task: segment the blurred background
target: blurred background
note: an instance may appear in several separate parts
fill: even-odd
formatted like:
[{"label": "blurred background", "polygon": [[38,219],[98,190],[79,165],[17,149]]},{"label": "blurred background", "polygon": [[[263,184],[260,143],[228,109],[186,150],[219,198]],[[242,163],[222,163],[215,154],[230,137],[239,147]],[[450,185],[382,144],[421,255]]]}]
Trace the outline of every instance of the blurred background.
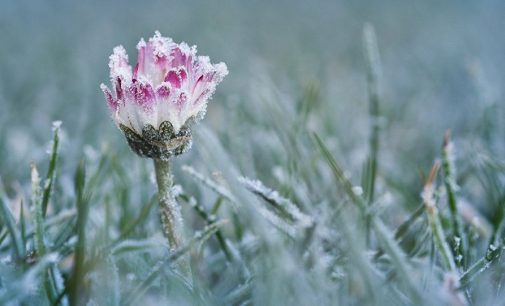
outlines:
[{"label": "blurred background", "polygon": [[[367,131],[366,67],[362,49],[362,32],[365,21],[373,24],[377,33],[382,61],[384,99],[381,106],[386,125],[385,140],[391,160],[406,159],[411,163],[423,165],[432,159],[433,150],[438,149],[444,130],[451,128],[455,136],[474,136],[488,125],[503,124],[503,118],[492,110],[500,100],[505,79],[505,38],[499,30],[505,28],[505,4],[498,0],[472,1],[238,1],[80,1],[22,1],[3,0],[0,16],[0,155],[0,168],[3,176],[8,178],[26,172],[28,160],[43,158],[52,120],[62,120],[66,138],[64,144],[65,158],[78,158],[86,144],[96,148],[106,142],[126,153],[126,144],[112,123],[99,88],[101,82],[108,84],[108,58],[114,46],[121,44],[126,48],[132,63],[136,58],[136,44],[140,37],[148,38],[157,30],[175,40],[197,45],[200,54],[209,55],[213,62],[223,61],[228,65],[230,73],[211,102],[205,123],[223,137],[222,131],[234,130],[237,123],[260,124],[248,110],[261,113],[272,104],[283,105],[272,94],[285,96],[295,102],[308,86],[316,86],[320,94],[320,111],[325,117],[312,121],[311,130],[333,134],[343,150],[356,150],[358,160]],[[247,142],[253,139],[250,135],[241,135],[240,141]]]}]

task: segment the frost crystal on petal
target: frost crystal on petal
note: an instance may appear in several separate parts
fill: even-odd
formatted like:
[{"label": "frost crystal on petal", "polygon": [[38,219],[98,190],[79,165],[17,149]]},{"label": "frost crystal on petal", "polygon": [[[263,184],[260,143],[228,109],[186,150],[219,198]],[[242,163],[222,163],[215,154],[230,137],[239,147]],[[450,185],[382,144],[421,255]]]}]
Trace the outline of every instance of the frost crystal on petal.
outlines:
[{"label": "frost crystal on petal", "polygon": [[119,45],[113,49],[113,54],[109,57],[110,61],[109,60],[110,76],[111,80],[119,78],[126,83],[130,83],[131,79],[131,67],[128,63],[128,56],[123,46]]},{"label": "frost crystal on petal", "polygon": [[173,42],[171,38],[162,37],[159,31],[155,31],[155,35],[148,41],[153,45],[154,54],[158,56],[169,56],[171,52],[171,51],[175,44]]}]

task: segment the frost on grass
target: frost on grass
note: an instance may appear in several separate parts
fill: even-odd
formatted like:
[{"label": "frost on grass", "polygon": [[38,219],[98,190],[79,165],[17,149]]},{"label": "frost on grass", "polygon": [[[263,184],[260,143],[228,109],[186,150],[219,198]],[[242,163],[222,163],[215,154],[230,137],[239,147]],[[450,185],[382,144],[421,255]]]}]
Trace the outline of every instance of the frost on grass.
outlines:
[{"label": "frost on grass", "polygon": [[61,128],[62,122],[61,120],[55,120],[57,121],[53,121],[52,124],[52,128],[53,132]]},{"label": "frost on grass", "polygon": [[197,180],[218,194],[229,200],[232,204],[236,205],[237,201],[235,197],[228,189],[202,174],[197,171],[192,167],[187,165],[183,165],[182,170],[189,174]]},{"label": "frost on grass", "polygon": [[312,226],[314,222],[311,217],[301,212],[299,208],[292,202],[288,199],[282,196],[276,191],[265,186],[262,182],[258,180],[254,180],[246,177],[240,177],[239,180],[248,190],[259,196],[272,206],[275,211],[277,211],[281,218],[286,219],[298,226],[306,228]]}]

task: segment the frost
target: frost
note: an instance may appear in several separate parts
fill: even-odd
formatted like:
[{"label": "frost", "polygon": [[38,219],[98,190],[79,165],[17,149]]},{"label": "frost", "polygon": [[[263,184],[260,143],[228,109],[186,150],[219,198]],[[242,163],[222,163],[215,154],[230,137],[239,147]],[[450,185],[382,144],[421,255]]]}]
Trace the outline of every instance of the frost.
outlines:
[{"label": "frost", "polygon": [[128,56],[123,46],[119,45],[113,49],[113,54],[109,58],[110,78],[115,81],[116,78],[120,78],[123,83],[127,84],[131,84],[131,78],[132,74],[131,67],[128,63]]},{"label": "frost", "polygon": [[454,247],[455,249],[459,249],[459,247],[461,243],[461,238],[457,236],[455,236],[454,239],[455,246]]},{"label": "frost", "polygon": [[331,272],[330,277],[335,280],[339,280],[344,279],[346,275],[344,270],[343,269],[339,267],[335,267]]},{"label": "frost", "polygon": [[[202,119],[205,114],[207,104],[215,91],[217,86],[229,72],[225,63],[212,64],[207,56],[196,56],[196,46],[189,47],[185,42],[177,44],[171,38],[162,36],[160,32],[156,31],[154,36],[146,42],[142,38],[137,45],[139,56],[139,61],[135,67],[135,81],[133,77],[132,68],[128,63],[128,56],[124,47],[120,45],[114,48],[109,62],[111,82],[116,93],[114,98],[105,85],[100,86],[104,92],[115,124],[124,132],[130,145],[135,152],[144,157],[167,159],[171,154],[157,154],[152,152],[159,149],[152,143],[142,148],[132,144],[146,144],[124,131],[124,126],[139,135],[143,132],[142,128],[148,125],[156,128],[164,122],[169,122],[176,134],[189,125]],[[182,154],[191,148],[191,142],[186,142],[174,155]],[[169,77],[175,71],[178,77]],[[180,72],[182,68],[185,72],[184,78]],[[132,96],[131,92],[137,93]]]},{"label": "frost", "polygon": [[258,180],[253,180],[246,177],[240,177],[239,180],[248,189],[252,192],[258,195],[278,209],[296,222],[303,227],[310,227],[313,223],[313,219],[301,212],[295,204],[289,200],[283,197],[276,191],[264,186],[262,182]]},{"label": "frost", "polygon": [[[163,37],[159,31],[155,31],[155,35],[151,38],[149,39],[149,43],[151,43],[153,47],[153,54],[160,57],[165,56],[170,56],[172,49],[176,46],[177,46],[172,40],[172,39],[167,37]],[[141,42],[138,43],[141,44]],[[143,40],[142,38],[141,41]]]},{"label": "frost", "polygon": [[353,185],[352,190],[354,193],[355,194],[358,196],[364,195],[363,194],[363,190],[361,186],[354,186]]},{"label": "frost", "polygon": [[76,244],[78,239],[77,236],[72,236],[67,242],[67,244],[71,245],[75,245]]},{"label": "frost", "polygon": [[53,141],[52,139],[48,144],[46,149],[45,152],[46,154],[51,155],[54,142]]},{"label": "frost", "polygon": [[209,178],[198,172],[192,167],[187,165],[184,165],[180,168],[184,171],[192,176],[215,192],[222,196],[231,202],[232,202],[232,204],[236,205],[237,201],[235,197],[229,190],[215,182]]},{"label": "frost", "polygon": [[5,264],[7,265],[12,263],[13,260],[11,255],[6,255],[8,256],[4,256],[0,259],[0,263]]},{"label": "frost", "polygon": [[289,236],[295,238],[297,237],[297,231],[295,227],[279,217],[275,214],[273,213],[269,210],[262,206],[259,206],[257,209],[259,213],[273,225],[281,231],[285,233]]},{"label": "frost", "polygon": [[140,49],[146,46],[146,42],[145,42],[144,38],[141,38],[137,45],[136,46],[137,49]]},{"label": "frost", "polygon": [[62,121],[60,120],[55,120],[57,121],[53,121],[52,124],[52,130],[53,132],[59,129],[60,129],[61,125],[62,125]]},{"label": "frost", "polygon": [[283,168],[277,165],[273,167],[272,172],[273,176],[280,182],[283,183],[287,182],[287,176]]},{"label": "frost", "polygon": [[175,198],[179,197],[182,193],[183,195],[183,190],[182,186],[177,184],[172,187],[172,193]]},{"label": "frost", "polygon": [[129,281],[134,281],[138,278],[137,277],[134,273],[130,273],[126,274],[126,279]]}]

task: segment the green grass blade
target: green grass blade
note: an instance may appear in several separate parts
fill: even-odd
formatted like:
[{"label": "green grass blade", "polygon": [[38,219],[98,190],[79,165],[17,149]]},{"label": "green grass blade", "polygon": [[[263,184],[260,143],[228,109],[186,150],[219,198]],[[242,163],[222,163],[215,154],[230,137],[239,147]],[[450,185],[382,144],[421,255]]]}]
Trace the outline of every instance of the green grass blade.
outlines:
[{"label": "green grass blade", "polygon": [[40,277],[46,273],[50,265],[55,264],[59,259],[58,255],[54,253],[49,253],[42,257],[31,267],[23,274],[21,278],[14,281],[14,282],[5,284],[7,290],[2,290],[0,293],[0,305],[17,305],[19,304],[24,305],[22,302],[26,300],[35,293],[37,287],[34,288],[33,284],[37,283]]},{"label": "green grass blade", "polygon": [[[209,214],[202,205],[199,205],[195,198],[186,196],[185,194],[180,194],[179,197],[191,206],[197,213],[206,223],[207,225],[211,225],[212,223],[216,222],[216,218],[215,214]],[[218,229],[215,234],[217,240],[219,245],[225,256],[228,261],[231,261],[232,255],[226,243],[226,241],[221,231]],[[218,203],[222,202],[223,197],[219,196],[214,207],[216,207]]]},{"label": "green grass blade", "polygon": [[234,204],[238,203],[234,195],[226,188],[220,185],[211,179],[196,171],[193,167],[185,165],[180,168],[194,178],[199,182],[200,182],[204,185],[218,194],[222,196],[233,204]]},{"label": "green grass blade", "polygon": [[445,235],[442,227],[434,194],[434,183],[439,167],[438,161],[433,167],[427,182],[425,185],[422,195],[428,219],[432,233],[434,243],[441,256],[444,268],[448,271],[456,271],[456,266],[454,258],[451,252],[450,248],[445,239]]},{"label": "green grass blade", "polygon": [[314,137],[319,148],[323,156],[330,167],[337,181],[343,188],[349,198],[361,211],[365,213],[367,211],[367,207],[364,201],[354,190],[353,185],[346,177],[343,170],[338,164],[331,153],[317,134],[314,134]]},{"label": "green grass blade", "polygon": [[503,245],[498,245],[490,244],[486,253],[485,256],[472,265],[468,270],[461,275],[460,280],[460,287],[464,287],[468,286],[473,279],[478,275],[489,268],[493,262],[497,260],[501,255],[503,249]]},{"label": "green grass blade", "polygon": [[50,161],[45,181],[44,186],[42,201],[42,213],[44,217],[47,212],[47,208],[53,187],[55,178],[55,171],[57,162],[59,141],[59,134],[61,123],[61,121],[54,121],[53,124],[53,136],[51,150]]},{"label": "green grass blade", "polygon": [[[49,230],[50,228],[57,227],[61,224],[69,219],[73,218],[76,214],[76,210],[72,209],[68,209],[63,211],[57,215],[51,217],[44,220],[44,226],[45,230]],[[31,230],[25,230],[25,232],[24,236],[26,240],[30,239],[34,237],[35,233],[34,229],[29,229]],[[63,228],[65,230],[61,232],[67,233],[68,234],[67,228]],[[55,243],[60,239],[54,239],[56,240],[52,242]],[[20,223],[22,228],[22,224],[21,221],[22,221],[20,218]],[[4,251],[3,247],[0,251]]]},{"label": "green grass blade", "polygon": [[79,305],[84,301],[81,301],[80,289],[84,287],[83,285],[85,273],[84,266],[86,250],[86,225],[88,218],[89,209],[88,202],[88,197],[85,193],[86,170],[84,161],[81,161],[78,166],[74,178],[74,185],[76,193],[77,219],[77,233],[78,237],[77,244],[75,248],[74,265],[69,285],[69,300],[71,305]]},{"label": "green grass blade", "polygon": [[24,213],[24,201],[21,201],[21,205],[19,217],[20,230],[21,240],[23,247],[26,246],[27,240],[28,238],[26,234],[26,223]]},{"label": "green grass blade", "polygon": [[[42,203],[43,195],[43,191],[40,185],[40,177],[36,165],[32,162],[31,167],[32,195],[32,206],[34,218],[34,228],[35,248],[38,256],[41,257],[46,255],[45,229],[44,224],[44,217]],[[48,269],[44,274],[42,279],[46,294],[50,303],[53,303],[57,297],[57,292],[53,286],[51,276]]]},{"label": "green grass blade", "polygon": [[[2,193],[0,196],[0,217],[7,228],[9,234],[15,257],[19,260],[23,258],[25,254],[25,248],[21,238],[21,234],[16,224],[15,220],[9,207],[8,206],[9,201],[7,197]],[[0,194],[2,191],[0,189]]]},{"label": "green grass blade", "polygon": [[444,184],[447,195],[447,200],[450,213],[452,233],[452,238],[454,241],[454,249],[455,260],[457,267],[464,267],[466,260],[466,255],[465,257],[467,246],[467,238],[464,231],[462,229],[461,218],[458,209],[456,194],[457,189],[454,159],[453,144],[450,138],[450,131],[447,131],[445,135],[442,150],[442,167],[444,178]]},{"label": "green grass blade", "polygon": [[371,122],[371,127],[369,143],[368,174],[368,182],[366,186],[366,198],[369,205],[374,202],[375,184],[377,174],[379,145],[380,121],[379,105],[380,103],[380,95],[381,71],[380,58],[377,41],[374,28],[370,24],[366,24],[363,31],[363,35],[366,63],[367,61],[367,75],[369,102],[369,114]]},{"label": "green grass blade", "polygon": [[290,223],[295,223],[304,228],[312,226],[314,221],[311,217],[301,212],[297,205],[296,205],[290,200],[282,196],[276,191],[267,187],[259,180],[253,180],[246,177],[240,177],[239,182],[243,184],[249,191],[263,199],[266,203],[270,204],[273,209],[279,217]]},{"label": "green grass blade", "polygon": [[[394,239],[399,242],[402,241],[402,240],[416,220],[424,214],[425,208],[424,204],[421,204],[412,212],[410,216],[397,227],[394,232]],[[385,253],[382,249],[379,249],[375,255],[376,260],[379,257]]]},{"label": "green grass blade", "polygon": [[45,241],[45,237],[44,221],[42,205],[42,197],[43,193],[42,189],[40,185],[40,179],[38,171],[35,165],[32,162],[31,167],[32,197],[32,207],[34,214],[34,228],[35,248],[39,256],[44,256],[46,250]]},{"label": "green grass blade", "polygon": [[139,215],[130,223],[129,223],[121,233],[119,237],[112,242],[108,247],[109,249],[113,247],[128,237],[135,229],[135,228],[145,220],[154,206],[157,204],[157,197],[153,196],[143,207]]},{"label": "green grass blade", "polygon": [[[111,249],[111,251],[109,254],[105,253],[102,253],[102,256],[112,256],[110,255],[116,256],[127,253],[130,254],[134,252],[148,252],[149,250],[159,248],[159,246],[163,244],[163,241],[158,241],[160,240],[154,238],[152,239],[129,239],[123,240]],[[99,258],[102,259],[104,258]]]}]

